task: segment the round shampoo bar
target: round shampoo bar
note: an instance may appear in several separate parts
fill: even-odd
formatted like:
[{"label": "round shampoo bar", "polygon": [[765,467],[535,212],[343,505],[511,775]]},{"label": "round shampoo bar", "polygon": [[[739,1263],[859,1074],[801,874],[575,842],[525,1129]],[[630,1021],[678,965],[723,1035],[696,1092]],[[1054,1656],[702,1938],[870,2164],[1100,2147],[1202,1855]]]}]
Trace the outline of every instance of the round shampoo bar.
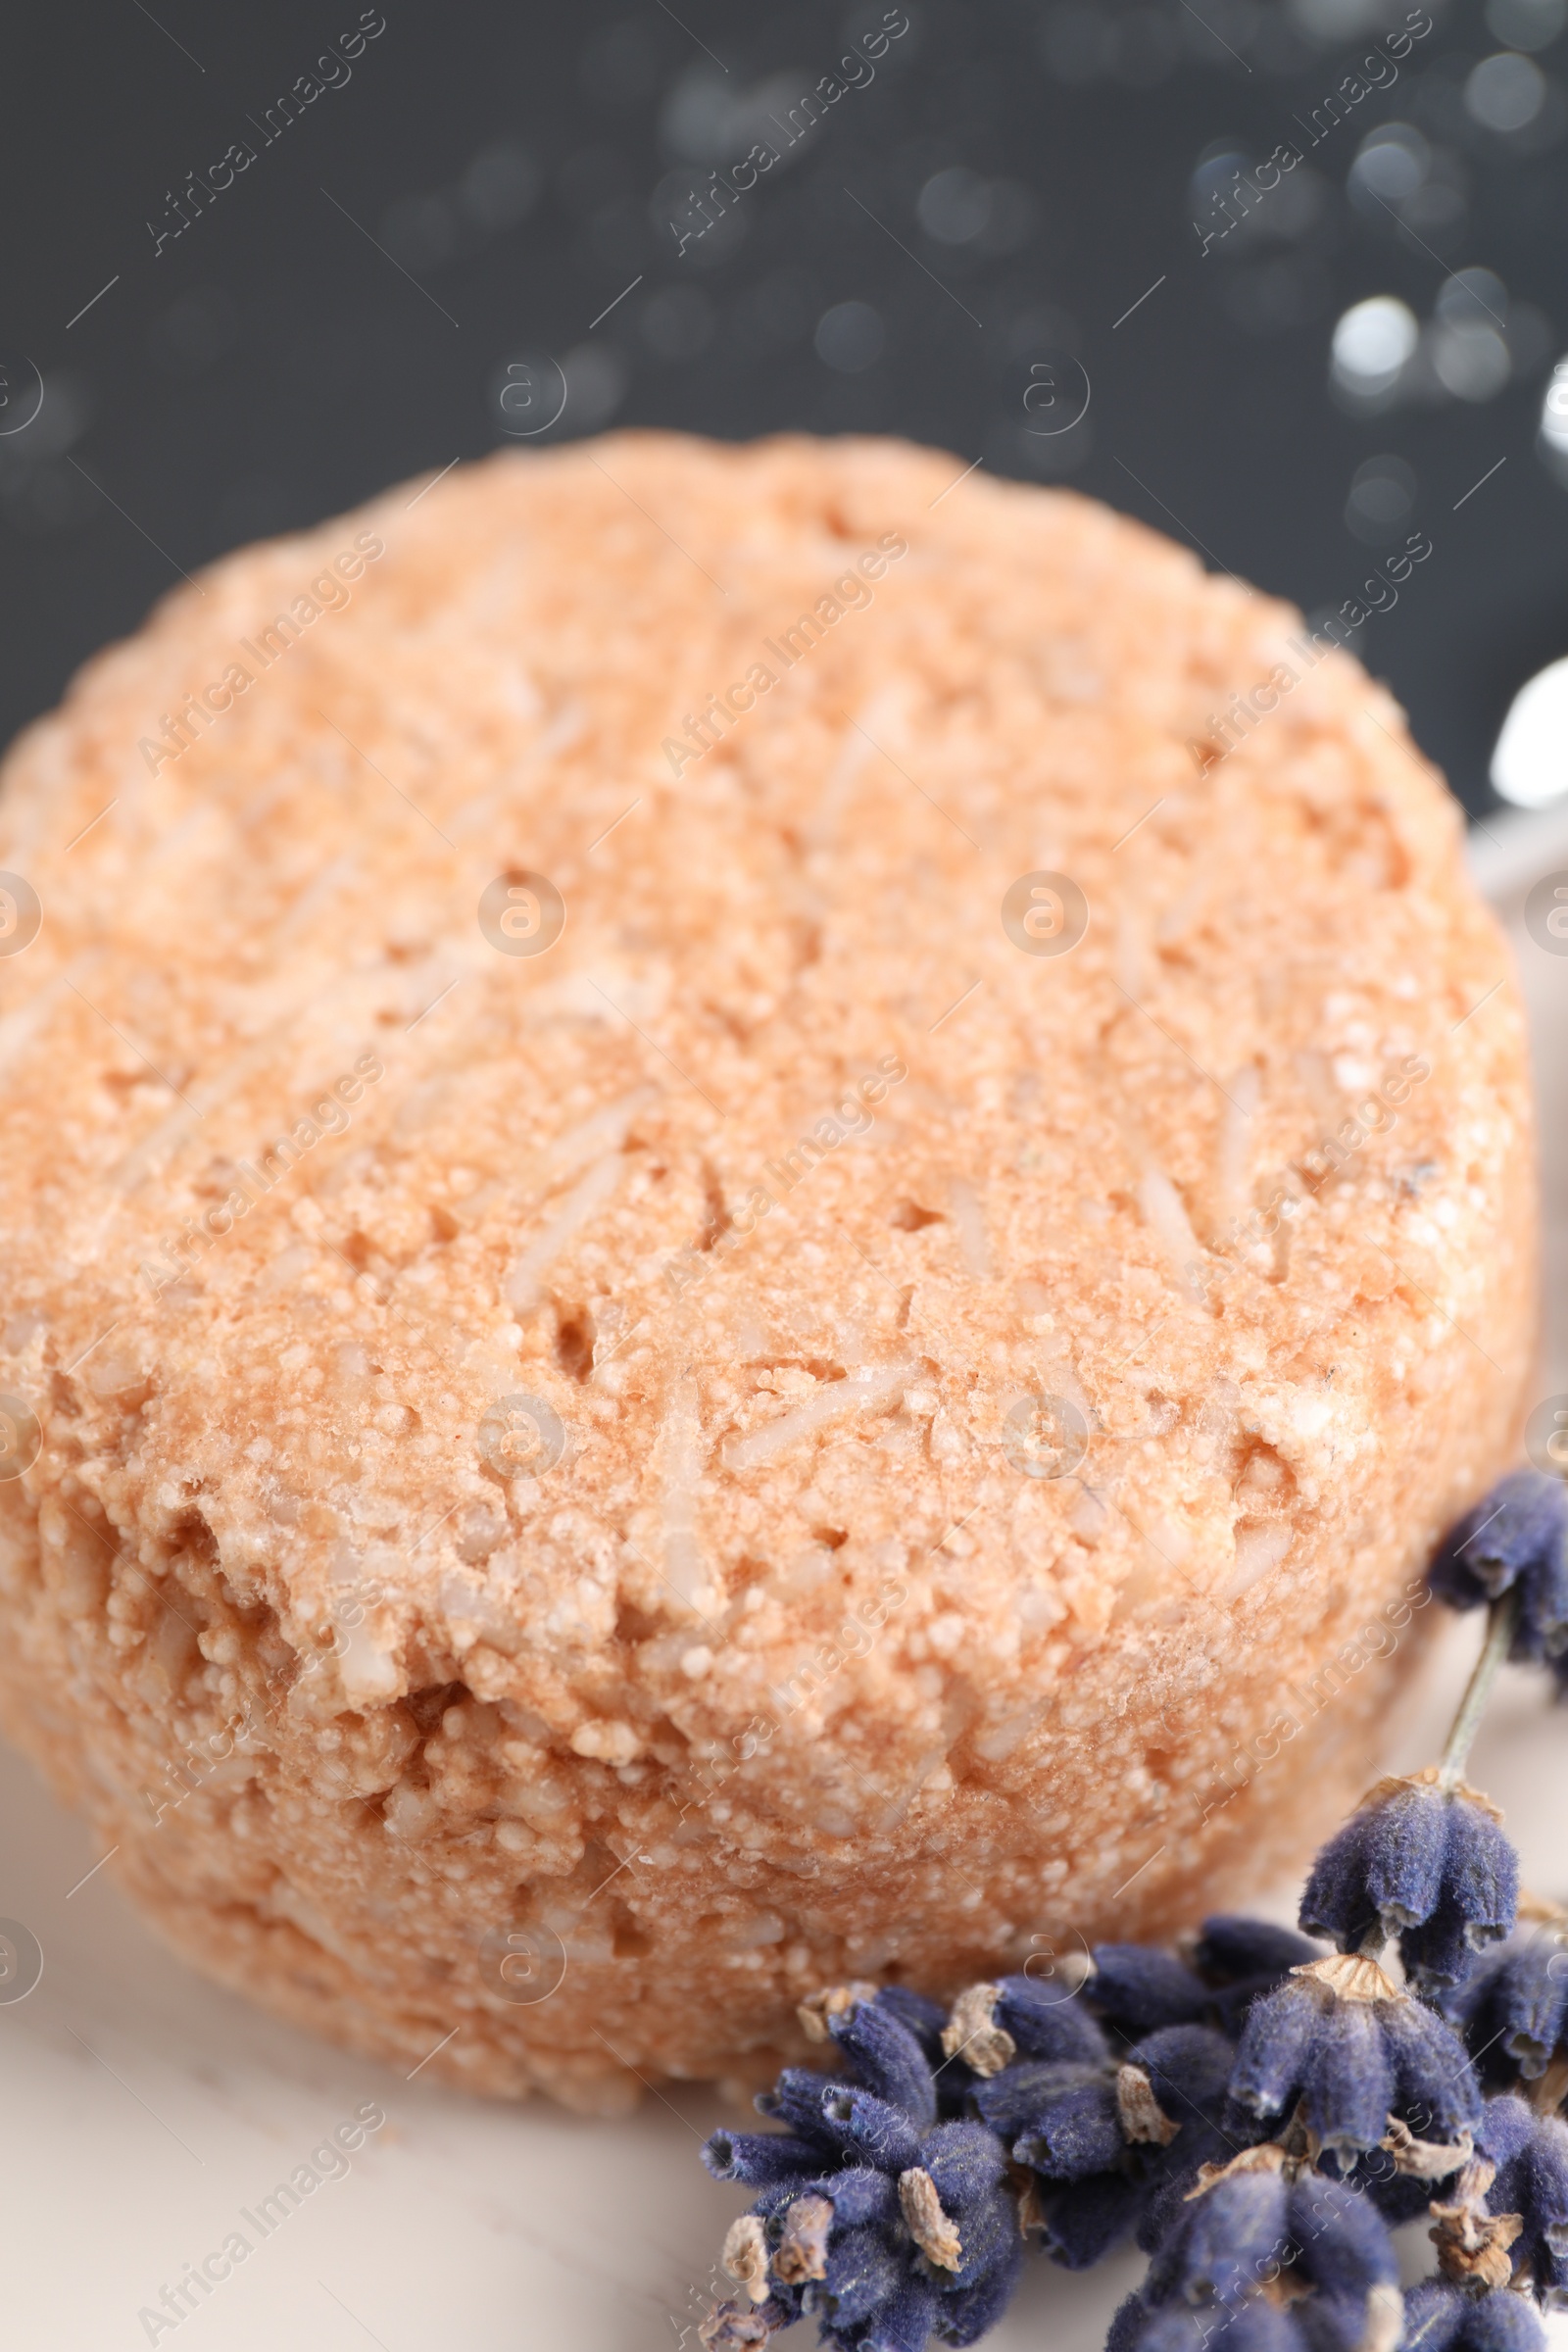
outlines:
[{"label": "round shampoo bar", "polygon": [[0,1168],[0,1698],[8,1731],[92,1822],[114,1877],[191,1962],[309,2027],[473,2088],[612,2110],[662,2076],[755,2080],[798,2041],[797,2003],[846,1976],[944,1989],[1004,1967],[1048,1973],[1083,1939],[1169,1933],[1291,1868],[1375,1771],[1379,1728],[1421,1641],[1422,1573],[1437,1536],[1507,1461],[1534,1342],[1534,1171],[1523,1021],[1504,947],[1464,872],[1460,816],[1388,696],[1329,635],[1105,508],[889,441],[782,439],[743,448],[640,432],[484,463],[216,564],[89,667],[11,756],[0,794],[0,1049],[7,1143]]}]

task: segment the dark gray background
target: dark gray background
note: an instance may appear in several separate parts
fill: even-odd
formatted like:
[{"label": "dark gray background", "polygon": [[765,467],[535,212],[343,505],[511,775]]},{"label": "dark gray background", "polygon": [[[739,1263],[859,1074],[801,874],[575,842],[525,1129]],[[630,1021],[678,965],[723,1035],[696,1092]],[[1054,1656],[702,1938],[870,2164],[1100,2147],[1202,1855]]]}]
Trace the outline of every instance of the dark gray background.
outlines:
[{"label": "dark gray background", "polygon": [[[248,539],[314,522],[403,477],[482,453],[504,438],[496,388],[510,360],[541,350],[564,362],[573,394],[556,433],[656,422],[738,439],[785,427],[900,432],[1019,477],[1067,480],[1190,540],[1205,557],[1313,609],[1339,606],[1378,555],[1346,522],[1351,476],[1369,457],[1402,458],[1434,555],[1358,642],[1472,808],[1488,806],[1487,754],[1515,686],[1568,645],[1568,499],[1535,452],[1542,390],[1566,334],[1568,40],[1539,50],[1548,101],[1525,136],[1484,129],[1462,103],[1469,68],[1503,44],[1477,5],[1444,7],[1399,74],[1308,157],[1315,204],[1258,219],[1203,257],[1194,225],[1193,172],[1218,147],[1263,158],[1367,50],[1354,0],[1170,0],[1083,8],[909,0],[910,30],[714,234],[678,256],[668,218],[684,187],[748,148],[747,116],[811,86],[884,7],[735,4],[513,6],[385,6],[385,32],[269,148],[247,129],[360,11],[282,6],[261,12],[130,0],[111,11],[32,11],[10,31],[3,161],[13,225],[3,339],[16,387],[34,362],[47,387],[36,422],[0,440],[5,662],[0,735],[51,705],[85,655],[129,628],[178,574]],[[1372,416],[1347,415],[1328,390],[1333,321],[1363,295],[1397,293],[1425,321],[1448,270],[1480,265],[1506,285],[1514,379],[1493,399],[1433,398]],[[1393,118],[1419,127],[1441,161],[1442,197],[1413,230],[1346,187],[1365,132]],[[1094,387],[1090,415],[1068,434],[1033,438],[1022,403],[1032,359],[1049,344],[1077,349]],[[155,256],[171,191],[249,135],[257,162]],[[818,333],[822,314],[853,301],[861,313]]]}]

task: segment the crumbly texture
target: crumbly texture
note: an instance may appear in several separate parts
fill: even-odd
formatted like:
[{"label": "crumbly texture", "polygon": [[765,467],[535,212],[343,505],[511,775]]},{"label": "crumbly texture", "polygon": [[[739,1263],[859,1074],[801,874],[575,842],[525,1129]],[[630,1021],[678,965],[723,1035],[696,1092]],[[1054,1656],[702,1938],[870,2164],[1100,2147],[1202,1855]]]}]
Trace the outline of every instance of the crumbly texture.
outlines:
[{"label": "crumbly texture", "polygon": [[[1312,663],[1226,758],[1201,749],[1215,711],[1268,678],[1299,617],[1104,508],[886,441],[783,439],[745,449],[636,433],[483,464],[215,566],[96,662],[12,754],[0,799],[0,863],[37,890],[42,931],[0,969],[2,1389],[37,1413],[39,1457],[1,1487],[6,1723],[118,1853],[108,1867],[193,1961],[296,2020],[413,2066],[479,2089],[613,2109],[661,2075],[754,2080],[799,2042],[796,2003],[845,1975],[946,1987],[1105,1936],[1160,1936],[1283,1871],[1376,1771],[1379,1727],[1424,1624],[1402,1600],[1442,1529],[1505,1462],[1533,1344],[1534,1169],[1522,1018],[1504,946],[1462,871],[1459,815],[1386,694],[1341,652]],[[1010,884],[1043,869],[1077,882],[1090,922],[1070,954],[1024,953],[1000,912]],[[500,953],[476,910],[513,869],[549,876],[566,920],[547,954]],[[164,716],[250,656],[257,675],[179,754]],[[703,751],[688,722],[757,664],[776,674]],[[1057,1477],[1021,1428],[1039,1396],[1088,1450]],[[309,584],[366,534],[379,541],[343,602]],[[560,1455],[523,1476],[520,1395]],[[282,612],[298,624],[264,670],[257,637]]]}]

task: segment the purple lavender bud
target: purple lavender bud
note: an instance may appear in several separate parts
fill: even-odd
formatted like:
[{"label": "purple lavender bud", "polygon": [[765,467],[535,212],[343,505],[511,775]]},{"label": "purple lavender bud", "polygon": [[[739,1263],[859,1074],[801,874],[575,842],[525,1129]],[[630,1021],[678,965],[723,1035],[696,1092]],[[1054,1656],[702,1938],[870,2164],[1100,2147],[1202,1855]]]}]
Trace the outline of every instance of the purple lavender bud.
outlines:
[{"label": "purple lavender bud", "polygon": [[1109,2327],[1104,2352],[1135,2352],[1151,2320],[1151,2316],[1140,2291],[1133,2291],[1118,2306]]},{"label": "purple lavender bud", "polygon": [[1484,1803],[1460,1791],[1449,1801],[1450,1819],[1443,1897],[1463,1919],[1465,1938],[1472,1952],[1504,1938],[1514,1928],[1518,1902],[1519,1875],[1517,1853],[1502,1832],[1499,1816]]},{"label": "purple lavender bud", "polygon": [[1568,1952],[1559,1932],[1537,1929],[1521,1934],[1482,1959],[1469,1978],[1443,2001],[1444,2012],[1463,2033],[1486,2081],[1494,2086],[1507,2085],[1517,2079],[1538,2080],[1564,2039],[1568,2014]]},{"label": "purple lavender bud", "polygon": [[1294,2103],[1315,2059],[1329,2006],[1311,1982],[1294,1974],[1271,1994],[1255,2002],[1249,2015],[1231,2076],[1231,2096],[1240,2108],[1259,2118],[1283,2116]]},{"label": "purple lavender bud", "polygon": [[[1428,1998],[1463,1981],[1475,1964],[1479,1938],[1461,1903],[1446,1895],[1428,1920],[1402,1933],[1398,1944],[1408,1978]],[[1507,1931],[1496,1930],[1494,1936]]]},{"label": "purple lavender bud", "polygon": [[955,2121],[936,2126],[924,2138],[920,2162],[933,2180],[944,2206],[954,2207],[984,2199],[1006,2175],[1005,2152],[994,2132],[972,2121]]},{"label": "purple lavender bud", "polygon": [[1405,2331],[1401,2339],[1402,2352],[1545,2352],[1546,2336],[1529,2299],[1504,2289],[1476,2295],[1463,2288],[1437,2281],[1426,2281],[1405,2295]]},{"label": "purple lavender bud", "polygon": [[1137,2244],[1152,2254],[1164,2238],[1202,2165],[1223,2165],[1264,2134],[1260,2123],[1240,2124],[1229,2106],[1229,2082],[1235,2047],[1221,2035],[1203,2027],[1175,2027],[1148,2036],[1128,2053],[1128,2063],[1145,2075],[1157,2109],[1177,2128],[1167,2144],[1138,2145],[1128,2152],[1133,2171],[1146,2186],[1147,2202],[1136,2229]]},{"label": "purple lavender bud", "polygon": [[1344,2167],[1382,2139],[1391,2111],[1450,2138],[1479,2115],[1479,2090],[1465,2053],[1451,2032],[1426,2007],[1397,1989],[1372,1960],[1343,1955],[1298,1968],[1277,1990],[1252,2004],[1231,2076],[1231,2097],[1240,2110],[1257,2117],[1280,2117],[1302,2101],[1305,2120],[1328,2155]]},{"label": "purple lavender bud", "polygon": [[1448,1803],[1433,1789],[1383,1782],[1317,1854],[1302,1896],[1298,1914],[1304,1931],[1330,1938],[1343,1950],[1354,1950],[1375,1931],[1391,1935],[1429,1916],[1441,1896],[1447,1840]]},{"label": "purple lavender bud", "polygon": [[1418,2136],[1451,2142],[1477,2126],[1482,2110],[1481,2093],[1466,2052],[1446,2024],[1421,2000],[1396,1996],[1392,2002],[1375,2004],[1396,2079],[1393,2109],[1418,2130]]},{"label": "purple lavender bud", "polygon": [[1075,2093],[1104,2089],[1113,2097],[1115,2067],[1109,2060],[1092,2066],[1016,2061],[990,2080],[976,2083],[970,2101],[977,2115],[1004,2140],[1010,2143],[1026,2132],[1045,2131],[1057,2102]]},{"label": "purple lavender bud", "polygon": [[1097,2174],[1083,2180],[1045,2188],[1039,2196],[1045,2249],[1060,2267],[1075,2272],[1092,2268],[1131,2234],[1145,2209],[1148,2191],[1121,2173]]},{"label": "purple lavender bud", "polygon": [[[1152,2312],[1188,2305],[1204,2314],[1210,2341],[1230,2346],[1232,2327],[1250,2326],[1254,2312],[1284,2306],[1294,2331],[1279,2339],[1308,2352],[1362,2352],[1396,2341],[1400,2312],[1396,2262],[1389,2230],[1365,2198],[1313,2172],[1300,2172],[1281,2147],[1265,2147],[1236,2159],[1176,2207],[1144,2285],[1142,2301]],[[1124,2311],[1115,2324],[1138,2352],[1156,2341]]]},{"label": "purple lavender bud", "polygon": [[974,2088],[971,2101],[984,2121],[1037,2176],[1035,2198],[1048,2251],[1067,2269],[1087,2268],[1134,2230],[1148,2250],[1148,2231],[1163,2225],[1166,2203],[1179,2200],[1203,2163],[1224,2161],[1235,2153],[1239,2137],[1221,2129],[1233,2047],[1209,2028],[1187,2025],[1162,2029],[1127,2048],[1121,2066],[1107,2056],[1093,2065],[1016,2061]]},{"label": "purple lavender bud", "polygon": [[1141,2343],[1149,2339],[1148,2332],[1152,2325],[1152,2318],[1139,2290],[1125,2297],[1112,2318],[1106,2340],[1105,2352],[1136,2352]]},{"label": "purple lavender bud", "polygon": [[923,2278],[907,2277],[853,2340],[857,2352],[926,2352],[940,2300],[935,2289]]},{"label": "purple lavender bud", "polygon": [[1188,2129],[1197,2117],[1208,2117],[1217,2123],[1222,2113],[1235,2052],[1231,2042],[1208,2027],[1179,2024],[1146,2035],[1127,2055],[1127,2062],[1139,2068],[1148,2078],[1157,2105],[1182,2129]]},{"label": "purple lavender bud", "polygon": [[1043,2106],[1034,2124],[1017,2138],[1012,2149],[1017,2161],[1029,2165],[1052,2180],[1074,2180],[1118,2169],[1125,2148],[1114,2083],[1102,2082],[1061,2089]]},{"label": "purple lavender bud", "polygon": [[834,2084],[821,2093],[821,2110],[828,2125],[838,2129],[846,2151],[856,2163],[867,2163],[885,2171],[901,2172],[920,2164],[921,2134],[914,2121],[899,2108],[869,2092]]},{"label": "purple lavender bud", "polygon": [[1560,1480],[1529,1469],[1508,1474],[1449,1532],[1433,1564],[1430,1579],[1435,1593],[1460,1611],[1484,1605],[1517,1587],[1522,1603],[1509,1653],[1516,1662],[1532,1662],[1560,1654],[1568,1643],[1568,1492]]},{"label": "purple lavender bud", "polygon": [[702,2161],[715,2180],[759,2186],[783,2181],[797,2181],[820,2170],[823,2154],[821,2146],[805,2142],[788,2133],[747,2133],[722,2131],[713,2133],[702,2148]]},{"label": "purple lavender bud", "polygon": [[[1009,2187],[999,2185],[974,2202],[955,2201],[950,2209],[962,2245],[962,2257],[951,2279],[943,2281],[945,2290],[964,2291],[1010,2264],[1014,2252],[1021,2244],[1017,2203]],[[944,2299],[943,2316],[945,2325],[946,2303]]]},{"label": "purple lavender bud", "polygon": [[1135,1944],[1101,1944],[1093,1948],[1094,1971],[1083,1990],[1100,2014],[1124,2033],[1138,2034],[1165,2026],[1201,2021],[1212,2012],[1212,1994],[1200,1979],[1180,1960],[1154,1947]]},{"label": "purple lavender bud", "polygon": [[833,2235],[822,2281],[808,2290],[807,2308],[828,2321],[837,2331],[867,2319],[897,2296],[904,2279],[903,2265],[876,2229],[859,2227]]},{"label": "purple lavender bud", "polygon": [[822,2095],[830,2086],[851,2093],[856,2086],[841,2082],[833,2083],[820,2073],[810,2069],[789,2068],[782,2071],[771,2090],[757,2094],[754,2103],[760,2114],[784,2124],[789,2132],[810,2142],[819,2152],[815,2162],[820,2165],[822,2153],[839,2155],[848,2145],[843,2130],[824,2116]]},{"label": "purple lavender bud", "polygon": [[1539,2115],[1518,2097],[1506,2096],[1488,2102],[1477,2136],[1477,2150],[1496,2166],[1495,2176],[1485,2197],[1491,2214],[1518,2214],[1523,2226],[1510,2250],[1515,2275],[1527,2269],[1539,2294],[1551,2305],[1558,2301],[1566,2282],[1561,2270],[1568,2253],[1568,2130],[1558,2118]]},{"label": "purple lavender bud", "polygon": [[903,1985],[884,1985],[875,1995],[874,2007],[889,2013],[914,2034],[934,2067],[940,2065],[942,2059],[941,2034],[948,2018],[948,2010],[939,2002]]},{"label": "purple lavender bud", "polygon": [[1294,2251],[1293,2271],[1324,2296],[1359,2303],[1364,2318],[1368,2300],[1377,2289],[1394,2289],[1397,2279],[1397,2262],[1389,2230],[1379,2214],[1365,2199],[1335,2180],[1309,2171],[1291,2186],[1288,2203],[1289,2237]]},{"label": "purple lavender bud", "polygon": [[997,2325],[1004,2315],[1015,2289],[1023,2260],[1023,2245],[1017,2230],[1016,2210],[1008,2200],[1008,2240],[1004,2255],[985,2277],[942,2299],[938,2322],[940,2342],[954,2347],[974,2344]]},{"label": "purple lavender bud", "polygon": [[1442,1789],[1433,1773],[1381,1783],[1316,1857],[1299,1908],[1302,1929],[1330,1937],[1346,1952],[1396,1934],[1406,1970],[1421,1989],[1462,1979],[1482,1946],[1510,1933],[1518,1895],[1518,1860],[1494,1808],[1467,1788]]},{"label": "purple lavender bud", "polygon": [[1206,1919],[1193,1952],[1193,1964],[1208,1984],[1222,1987],[1265,1978],[1276,1982],[1295,1966],[1306,1964],[1322,1955],[1310,1941],[1290,1929],[1241,1916],[1219,1915]]},{"label": "purple lavender bud", "polygon": [[1419,1988],[1429,1991],[1464,1980],[1482,1947],[1506,1937],[1514,1924],[1518,1895],[1518,1858],[1496,1820],[1483,1807],[1457,1795],[1451,1802],[1443,1896],[1428,1920],[1405,1929],[1398,1941],[1407,1974]]},{"label": "purple lavender bud", "polygon": [[865,2167],[849,2167],[839,2173],[810,2180],[795,2191],[801,2194],[818,2193],[834,2204],[834,2228],[848,2230],[870,2224],[897,2221],[899,2210],[896,2182],[890,2175]]},{"label": "purple lavender bud", "polygon": [[1110,2047],[1102,2027],[1080,1997],[1063,1998],[1059,1992],[1021,1974],[1000,1980],[994,2018],[1012,2037],[1021,2056],[1044,2060],[1090,2064],[1105,2060]]},{"label": "purple lavender bud", "polygon": [[950,2013],[942,2004],[903,1985],[882,1986],[875,1995],[875,2005],[912,2033],[931,2070],[938,2114],[946,2118],[959,2117],[968,2111],[968,2094],[976,2079],[961,2051],[950,2057],[944,2049],[943,2036]]},{"label": "purple lavender bud", "polygon": [[821,2185],[820,2180],[793,2178],[769,2182],[760,2186],[748,2211],[761,2219],[783,2214],[797,2198],[819,2193]]},{"label": "purple lavender bud", "polygon": [[[1539,2117],[1523,2098],[1507,2095],[1486,2101],[1475,2134],[1475,2145],[1478,2153],[1502,2171],[1517,2162],[1530,2146]],[[1494,2211],[1506,2210],[1494,2196],[1488,2199]]]},{"label": "purple lavender bud", "polygon": [[826,2026],[831,2039],[850,2056],[863,2084],[881,2100],[898,2107],[917,2126],[924,2128],[935,2122],[937,2105],[931,2064],[913,2032],[879,2001],[858,2002],[827,2017]]},{"label": "purple lavender bud", "polygon": [[1152,2264],[1143,2293],[1152,2307],[1182,2301],[1194,2306],[1236,2306],[1253,2296],[1272,2270],[1277,2275],[1288,2243],[1288,2188],[1281,2173],[1275,2169],[1233,2173],[1185,2204]]},{"label": "purple lavender bud", "polygon": [[[1163,2037],[1152,2036],[1136,2050],[1133,2056],[1148,2067],[1152,2086],[1160,2108],[1181,2126],[1168,2145],[1131,2150],[1133,2171],[1145,2185],[1146,2202],[1134,2231],[1140,2249],[1152,2255],[1172,2227],[1200,2170],[1205,2166],[1221,2167],[1265,2135],[1265,2128],[1253,2119],[1240,2120],[1228,2104],[1228,2063],[1222,2058],[1209,2074],[1209,2063],[1187,2074],[1189,2093],[1178,2096],[1171,2076],[1148,2058],[1152,2046]],[[1169,2029],[1169,2034],[1205,2034],[1204,2029]],[[1215,2035],[1220,2050],[1235,2054]]]}]

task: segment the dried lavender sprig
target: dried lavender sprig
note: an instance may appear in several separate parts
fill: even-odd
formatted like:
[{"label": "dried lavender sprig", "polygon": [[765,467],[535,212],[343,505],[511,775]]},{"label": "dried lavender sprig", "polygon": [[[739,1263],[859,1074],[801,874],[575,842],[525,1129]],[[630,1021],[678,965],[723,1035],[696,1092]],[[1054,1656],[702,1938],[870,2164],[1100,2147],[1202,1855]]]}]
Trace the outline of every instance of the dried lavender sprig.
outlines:
[{"label": "dried lavender sprig", "polygon": [[714,2133],[703,2159],[718,2179],[746,2181],[761,2192],[725,2240],[725,2266],[746,2290],[752,2307],[721,2303],[705,2324],[704,2342],[719,2348],[758,2342],[804,2316],[817,2320],[821,2343],[854,2352],[871,2343],[922,2346],[933,2332],[948,2343],[969,2343],[988,2330],[1008,2302],[1023,2251],[1004,2142],[979,2120],[940,2120],[936,2072],[906,1996],[852,1984],[815,1996],[801,2011],[808,2034],[834,2043],[858,2079],[850,2081],[791,2067],[757,2104],[786,2131],[768,2134]]},{"label": "dried lavender sprig", "polygon": [[1487,1637],[1455,1715],[1439,1763],[1417,1774],[1381,1781],[1316,1857],[1303,1893],[1299,1917],[1302,1930],[1332,1937],[1342,1949],[1376,1957],[1388,1937],[1396,1936],[1407,1973],[1419,1991],[1436,1994],[1463,1982],[1472,1970],[1476,1952],[1512,1932],[1518,1902],[1518,1863],[1495,1807],[1460,1780],[1497,1672],[1510,1651],[1521,1604],[1518,1591],[1507,1590],[1493,1602]]},{"label": "dried lavender sprig", "polygon": [[[1144,1946],[1099,1946],[1085,1990],[1113,2032],[1162,2025],[1113,2073],[1093,2017],[1041,2019],[1026,1980],[970,1987],[939,2035],[927,2001],[866,1986],[821,1997],[808,2022],[839,2043],[867,2088],[788,2074],[761,2106],[791,2131],[760,2139],[720,2133],[709,2152],[711,2169],[763,2186],[751,2216],[733,2228],[725,2261],[752,2300],[720,2306],[703,2335],[716,2346],[760,2343],[798,2317],[815,2316],[827,2346],[974,2341],[1003,2316],[1017,2269],[999,2160],[1008,2139],[1035,2176],[1035,2219],[1060,2199],[1142,2187],[1087,2232],[1107,2246],[1143,2208],[1157,2255],[1144,2293],[1124,2306],[1111,2331],[1119,2352],[1177,2352],[1207,2294],[1189,2262],[1228,2243],[1231,2202],[1258,2202],[1261,2184],[1236,2182],[1203,2228],[1182,2210],[1216,2180],[1269,2155],[1261,2148],[1192,2176],[1171,2141],[1189,2136],[1157,2095],[1184,2090],[1200,2131],[1222,2134],[1221,2115],[1184,2083],[1182,2070],[1248,2017],[1230,2081],[1231,2122],[1250,2142],[1271,2114],[1290,2179],[1315,2182],[1335,2225],[1327,2249],[1346,2277],[1299,2275],[1300,2312],[1241,2291],[1226,2319],[1237,2352],[1281,2352],[1320,2340],[1393,2347],[1399,2324],[1376,2205],[1355,2195],[1373,2150],[1391,2150],[1408,2188],[1449,2180],[1446,2204],[1432,2200],[1446,2276],[1467,2281],[1416,2290],[1407,2317],[1434,2352],[1511,2352],[1531,2341],[1535,2315],[1502,2285],[1516,2236],[1524,2265],[1511,2283],[1558,2294],[1568,2173],[1561,2127],[1523,2126],[1488,2153],[1479,2087],[1466,2055],[1428,2006],[1385,1978],[1370,1955],[1395,1932],[1418,1988],[1441,1987],[1466,1973],[1471,1949],[1512,1927],[1517,1864],[1492,1806],[1461,1784],[1465,1764],[1500,1663],[1519,1648],[1536,1560],[1520,1554],[1516,1529],[1493,1577],[1488,1634],[1437,1767],[1380,1788],[1317,1859],[1301,1924],[1336,1936],[1343,1958],[1300,1963],[1250,1922],[1213,1922],[1215,1949],[1195,1948],[1200,1970]],[[1524,2216],[1491,2213],[1486,2190],[1505,2184]],[[1166,2087],[1154,2052],[1167,2042],[1182,2057]],[[985,2122],[936,2124],[940,2111],[979,2107]],[[1321,2177],[1324,2158],[1349,2171],[1345,2186]]]}]

